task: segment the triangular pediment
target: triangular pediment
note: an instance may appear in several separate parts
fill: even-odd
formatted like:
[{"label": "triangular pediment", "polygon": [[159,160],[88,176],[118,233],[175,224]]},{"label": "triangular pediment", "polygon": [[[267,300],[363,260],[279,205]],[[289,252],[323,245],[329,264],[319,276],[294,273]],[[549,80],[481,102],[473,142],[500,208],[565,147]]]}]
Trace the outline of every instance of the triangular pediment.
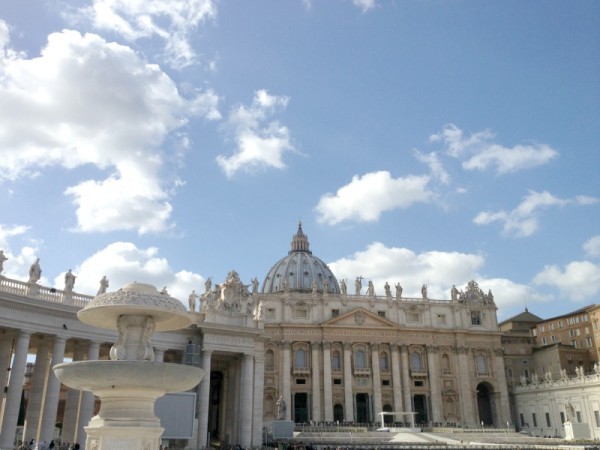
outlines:
[{"label": "triangular pediment", "polygon": [[361,307],[359,307],[338,316],[330,319],[322,324],[323,328],[329,326],[336,327],[357,327],[380,328],[390,329],[391,328],[397,328],[397,324]]}]

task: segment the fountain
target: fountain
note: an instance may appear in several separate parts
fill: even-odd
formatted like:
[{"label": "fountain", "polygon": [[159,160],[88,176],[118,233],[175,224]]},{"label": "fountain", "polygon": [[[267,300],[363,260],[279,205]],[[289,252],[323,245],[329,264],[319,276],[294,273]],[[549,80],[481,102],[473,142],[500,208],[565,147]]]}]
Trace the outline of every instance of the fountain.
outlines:
[{"label": "fountain", "polygon": [[188,313],[180,302],[166,294],[158,292],[153,285],[132,282],[116,292],[106,293],[97,296],[78,312],[78,319],[87,324],[102,328],[116,329],[118,333],[117,339],[110,351],[110,360],[84,361],[59,364],[54,367],[54,372],[58,379],[68,387],[91,392],[101,399],[100,411],[90,421],[85,429],[87,434],[86,450],[158,450],[161,436],[164,430],[154,412],[154,401],[167,393],[189,390],[198,384],[204,375],[204,370],[181,364],[155,362],[151,338],[154,331],[176,330],[189,326],[192,322]]}]

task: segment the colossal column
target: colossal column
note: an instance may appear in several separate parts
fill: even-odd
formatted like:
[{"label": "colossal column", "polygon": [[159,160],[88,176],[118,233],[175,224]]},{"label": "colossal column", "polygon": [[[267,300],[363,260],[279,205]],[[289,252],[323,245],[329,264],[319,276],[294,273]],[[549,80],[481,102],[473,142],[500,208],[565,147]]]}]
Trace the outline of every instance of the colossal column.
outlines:
[{"label": "colossal column", "polygon": [[253,433],[252,446],[257,448],[262,446],[262,434],[263,418],[264,414],[263,410],[264,406],[264,354],[259,357],[255,357],[254,362],[254,394]]},{"label": "colossal column", "polygon": [[373,389],[373,412],[375,416],[372,420],[376,422],[379,418],[378,414],[383,411],[382,407],[381,384],[379,354],[379,344],[375,343],[371,343],[371,350]]},{"label": "colossal column", "polygon": [[241,422],[240,431],[241,435],[239,441],[242,448],[249,448],[252,443],[252,430],[253,408],[253,390],[251,387],[253,386],[254,364],[254,359],[252,355],[244,354],[242,361],[242,382],[241,399],[240,418]]},{"label": "colossal column", "polygon": [[212,351],[203,350],[202,353],[202,367],[205,371],[205,375],[197,389],[198,389],[198,414],[198,427],[197,446],[200,448],[210,445],[207,441],[208,429],[208,414],[210,398],[210,376]]},{"label": "colossal column", "polygon": [[40,429],[40,421],[44,390],[49,364],[49,347],[50,343],[47,339],[41,338],[38,343],[31,381],[31,385],[25,418],[24,441],[28,442],[32,439],[38,440]]},{"label": "colossal column", "polygon": [[312,415],[311,419],[315,421],[321,421],[320,382],[319,351],[320,347],[320,343],[314,342],[311,345],[312,369]]},{"label": "colossal column", "polygon": [[[402,394],[403,390],[401,384],[400,366],[399,355],[399,348],[398,344],[391,344],[392,382],[393,386],[394,410],[398,412],[403,411],[402,398]],[[401,416],[396,416],[393,420],[400,420],[399,417]]]},{"label": "colossal column", "polygon": [[430,393],[431,397],[432,417],[431,419],[434,424],[442,422],[441,411],[442,401],[440,387],[440,375],[436,356],[438,352],[438,348],[431,346],[426,347],[429,373]]},{"label": "colossal column", "polygon": [[499,409],[500,426],[507,423],[510,419],[510,409],[508,397],[503,355],[503,349],[501,348],[494,349],[495,361],[495,373],[499,394]]},{"label": "colossal column", "polygon": [[13,334],[6,333],[0,335],[0,387],[4,388],[7,382],[12,354],[12,346],[14,338]]},{"label": "colossal column", "polygon": [[23,388],[23,381],[26,367],[29,341],[31,336],[31,331],[20,331],[15,344],[15,350],[12,367],[10,373],[9,383],[6,395],[4,414],[0,431],[0,450],[13,450],[20,405]]},{"label": "colossal column", "polygon": [[[402,385],[402,389],[404,394],[404,411],[409,412],[413,411],[411,398],[410,379],[409,367],[408,354],[408,348],[405,344],[400,346],[401,354]],[[407,415],[406,419],[409,417]]]},{"label": "colossal column", "polygon": [[352,390],[353,382],[351,361],[352,351],[352,347],[350,343],[347,342],[343,343],[344,359],[344,392],[345,414],[345,421],[350,422],[354,422],[353,388]]},{"label": "colossal column", "polygon": [[[41,426],[40,441],[50,442],[53,438],[59,401],[61,383],[55,375],[53,371],[50,371],[48,376],[43,413],[41,420]],[[52,354],[51,367],[64,362],[65,345],[68,338],[56,335]]]},{"label": "colossal column", "polygon": [[473,398],[471,386],[471,372],[467,354],[467,348],[460,346],[455,349],[458,355],[458,362],[461,369],[461,375],[462,375],[458,381],[459,383],[460,400],[462,415],[462,420],[463,424],[469,427],[477,425],[474,415],[473,404]]},{"label": "colossal column", "polygon": [[286,405],[286,415],[285,420],[291,420],[291,390],[290,386],[291,370],[291,342],[283,342],[282,347],[283,354],[282,375],[282,395]]},{"label": "colossal column", "polygon": [[323,342],[323,366],[324,404],[324,420],[329,422],[333,421],[333,409],[332,386],[331,361],[331,355],[330,351],[331,347],[331,342]]}]

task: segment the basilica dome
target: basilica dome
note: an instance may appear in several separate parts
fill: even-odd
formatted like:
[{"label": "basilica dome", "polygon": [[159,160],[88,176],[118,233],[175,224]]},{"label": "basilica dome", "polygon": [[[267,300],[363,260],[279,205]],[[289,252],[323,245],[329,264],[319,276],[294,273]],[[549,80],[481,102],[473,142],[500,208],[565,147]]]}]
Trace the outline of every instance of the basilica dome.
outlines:
[{"label": "basilica dome", "polygon": [[318,292],[326,292],[339,295],[340,289],[337,280],[327,265],[309,250],[309,244],[307,236],[303,232],[301,222],[297,232],[293,237],[290,250],[287,255],[274,264],[267,274],[262,286],[262,293],[275,293],[287,290],[293,292],[312,292],[315,287]]}]

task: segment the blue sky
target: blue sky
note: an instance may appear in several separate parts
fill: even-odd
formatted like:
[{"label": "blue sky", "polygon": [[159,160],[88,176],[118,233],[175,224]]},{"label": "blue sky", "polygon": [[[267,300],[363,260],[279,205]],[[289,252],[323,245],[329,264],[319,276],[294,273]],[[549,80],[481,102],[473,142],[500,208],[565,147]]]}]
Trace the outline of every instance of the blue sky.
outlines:
[{"label": "blue sky", "polygon": [[78,276],[75,291],[94,295],[104,274],[114,290],[133,280],[151,283],[183,300],[209,276],[218,283],[234,268],[247,283],[255,275],[262,281],[271,266],[286,253],[300,220],[314,254],[329,264],[338,278],[373,280],[379,295],[385,282],[401,282],[406,296],[418,296],[424,282],[432,298],[448,298],[452,284],[462,287],[471,279],[493,291],[501,320],[527,308],[545,318],[599,301],[600,289],[600,27],[600,3],[593,1],[558,1],[348,0],[314,1],[105,0],[1,2],[0,8],[0,247],[7,256],[3,276],[26,280],[29,266],[39,256],[45,284],[62,288],[68,268]]}]

